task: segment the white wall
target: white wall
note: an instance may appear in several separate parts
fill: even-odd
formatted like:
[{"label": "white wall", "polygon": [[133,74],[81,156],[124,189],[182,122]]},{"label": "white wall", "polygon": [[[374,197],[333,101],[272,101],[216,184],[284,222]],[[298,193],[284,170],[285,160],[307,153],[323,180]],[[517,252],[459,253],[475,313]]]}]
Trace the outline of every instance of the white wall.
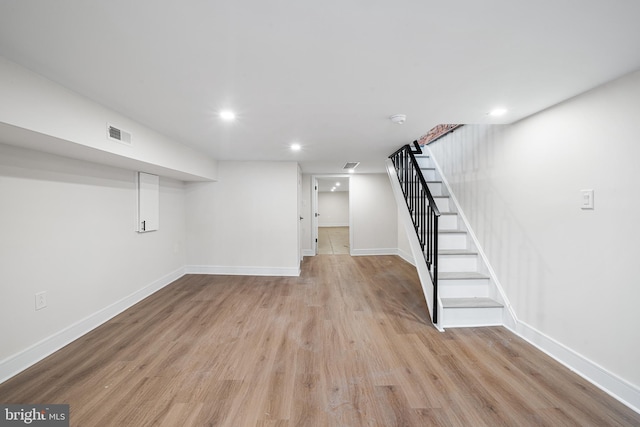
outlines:
[{"label": "white wall", "polygon": [[[559,348],[568,348],[568,357],[574,352],[590,363],[629,383],[631,392],[627,401],[640,397],[640,336],[637,329],[640,324],[640,282],[637,265],[640,241],[638,184],[640,180],[640,72],[636,72],[510,126],[466,126],[430,146],[450,183],[504,288],[524,331],[535,337],[557,343]],[[580,210],[581,189],[595,189],[595,211]],[[640,400],[631,403],[640,409]]]},{"label": "white wall", "polygon": [[[209,180],[217,178],[216,161],[176,141],[170,139],[112,110],[106,108],[61,86],[7,60],[0,56],[0,143],[22,146],[56,154],[169,176],[184,180]],[[107,122],[128,131],[133,135],[131,146],[107,139]]]},{"label": "white wall", "polygon": [[318,227],[326,227],[349,226],[349,192],[345,191],[339,192],[318,192],[318,211],[320,215],[318,218]]},{"label": "white wall", "polygon": [[297,162],[242,162],[220,161],[219,166],[219,181],[211,183],[188,183],[186,188],[187,234],[188,247],[187,256],[188,270],[193,272],[235,274],[259,274],[294,275],[299,273],[298,239]]},{"label": "white wall", "polygon": [[[185,221],[183,184],[177,181],[160,178],[160,230],[143,234],[136,233],[137,199],[135,172],[65,158],[0,144],[0,332],[3,341],[0,347],[0,382],[47,354],[81,335],[134,302],[182,275],[185,258]],[[47,291],[48,308],[35,311],[35,292]]]},{"label": "white wall", "polygon": [[411,264],[415,265],[415,259],[414,259],[409,241],[405,227],[403,225],[402,220],[400,216],[400,209],[406,209],[406,205],[401,207],[398,207],[398,216],[397,231],[398,235],[397,239],[398,253],[401,257]]},{"label": "white wall", "polygon": [[397,208],[387,174],[355,174],[350,177],[350,186],[351,238],[351,254],[358,255],[397,254],[398,246],[398,225]]}]

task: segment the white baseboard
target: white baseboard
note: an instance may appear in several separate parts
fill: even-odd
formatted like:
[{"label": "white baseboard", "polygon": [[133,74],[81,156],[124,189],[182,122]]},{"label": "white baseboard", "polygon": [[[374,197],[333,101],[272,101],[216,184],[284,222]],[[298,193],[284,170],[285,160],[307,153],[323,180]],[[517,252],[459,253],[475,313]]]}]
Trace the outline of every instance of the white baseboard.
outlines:
[{"label": "white baseboard", "polygon": [[347,221],[348,222],[344,222],[328,223],[318,224],[319,229],[320,228],[325,227],[347,227],[349,226],[349,222]]},{"label": "white baseboard", "polygon": [[302,251],[302,255],[305,256],[315,256],[315,253],[313,249],[303,249]]},{"label": "white baseboard", "polygon": [[256,276],[300,276],[300,268],[287,268],[265,267],[254,267],[240,266],[242,267],[228,266],[200,265],[187,265],[185,268],[185,274],[199,274],[222,275],[233,275]]},{"label": "white baseboard", "polygon": [[513,332],[565,366],[636,412],[640,413],[640,388],[615,375],[603,367],[581,355],[531,326],[517,319],[515,329],[508,327]]},{"label": "white baseboard", "polygon": [[0,362],[0,383],[3,382],[38,362],[99,326],[159,290],[178,279],[184,275],[184,268],[179,269],[158,279],[141,289],[124,298],[36,343],[24,350],[1,361]]},{"label": "white baseboard", "polygon": [[397,255],[410,264],[414,266],[416,265],[415,260],[412,254],[413,253],[407,252],[399,248],[397,251]]}]

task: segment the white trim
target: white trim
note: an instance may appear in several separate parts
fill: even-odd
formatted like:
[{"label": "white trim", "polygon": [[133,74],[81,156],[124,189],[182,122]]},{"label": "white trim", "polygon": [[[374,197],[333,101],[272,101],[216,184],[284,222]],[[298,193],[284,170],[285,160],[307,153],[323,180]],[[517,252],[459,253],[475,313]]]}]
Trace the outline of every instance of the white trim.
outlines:
[{"label": "white trim", "polygon": [[426,146],[429,156],[439,175],[440,179],[447,190],[450,198],[456,208],[457,213],[466,227],[468,234],[474,243],[477,250],[482,259],[495,286],[503,301],[504,305],[507,309],[503,317],[504,326],[514,328],[518,320],[514,310],[499,280],[497,275],[491,265],[488,258],[483,249],[468,220],[448,182],[445,175],[439,165],[430,148]]},{"label": "white trim", "polygon": [[348,200],[349,206],[349,217],[347,226],[349,226],[349,241],[353,243],[353,228],[351,225],[353,222],[352,214],[353,210],[351,205],[352,201],[351,192],[351,174],[313,174],[311,177],[311,190],[312,194],[311,198],[312,210],[311,215],[312,223],[311,221],[312,233],[313,256],[317,255],[318,244],[317,240],[318,236],[319,221],[316,215],[318,211],[318,192],[317,188],[318,184],[317,180],[320,178],[347,178],[349,181],[349,196]]},{"label": "white trim", "polygon": [[257,267],[243,266],[236,267],[234,266],[197,265],[196,265],[187,265],[185,268],[185,274],[198,274],[221,275],[232,275],[255,276],[300,276],[300,268]]},{"label": "white trim", "polygon": [[346,222],[335,222],[337,223],[332,223],[318,224],[318,228],[329,227],[348,227],[350,223]]},{"label": "white trim", "polygon": [[[398,213],[403,224],[413,257],[413,264],[416,268],[427,307],[430,321],[434,322],[432,317],[434,305],[437,307],[438,313],[443,313],[439,297],[435,302],[433,298],[433,285],[423,252],[421,247],[410,215],[404,197],[395,168],[391,159],[385,161],[388,175],[396,203],[398,207],[404,206],[398,209]],[[439,323],[433,325],[442,332],[443,330]],[[398,254],[401,252],[397,249]]]},{"label": "white trim", "polygon": [[518,320],[515,328],[506,327],[513,332],[540,350],[599,388],[636,412],[640,414],[640,388],[630,383],[599,365],[531,326]]},{"label": "white trim", "polygon": [[413,255],[410,253],[398,248],[397,253],[397,255],[407,262],[415,267],[415,261]]},{"label": "white trim", "polygon": [[302,252],[303,257],[306,256],[314,256],[316,255],[313,249],[303,249]]},{"label": "white trim", "polygon": [[183,276],[185,273],[183,268],[179,268],[124,298],[49,336],[14,355],[0,361],[0,384],[26,369],[111,319],[137,303]]}]

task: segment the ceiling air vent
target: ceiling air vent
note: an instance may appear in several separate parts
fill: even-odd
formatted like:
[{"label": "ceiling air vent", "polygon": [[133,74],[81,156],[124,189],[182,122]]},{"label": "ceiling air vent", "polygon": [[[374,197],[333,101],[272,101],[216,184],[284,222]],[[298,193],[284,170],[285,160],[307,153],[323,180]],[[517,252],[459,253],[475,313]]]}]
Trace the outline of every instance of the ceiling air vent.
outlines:
[{"label": "ceiling air vent", "polygon": [[347,170],[351,170],[356,168],[359,164],[361,162],[348,162],[344,165],[343,169]]},{"label": "ceiling air vent", "polygon": [[109,139],[113,140],[130,145],[131,145],[131,133],[121,129],[115,127],[107,123],[107,135]]}]

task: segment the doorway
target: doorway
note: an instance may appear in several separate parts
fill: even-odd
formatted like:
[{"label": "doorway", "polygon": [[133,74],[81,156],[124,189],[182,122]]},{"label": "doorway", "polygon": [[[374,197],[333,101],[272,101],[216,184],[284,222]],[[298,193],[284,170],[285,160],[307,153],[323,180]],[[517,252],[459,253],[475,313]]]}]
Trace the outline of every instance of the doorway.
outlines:
[{"label": "doorway", "polygon": [[318,255],[325,255],[329,254],[333,255],[340,254],[350,254],[349,235],[349,226],[341,226],[339,227],[319,227],[318,232]]},{"label": "doorway", "polygon": [[330,176],[314,176],[314,188],[313,207],[314,211],[313,222],[316,255],[329,254],[350,254],[351,226],[349,187],[349,175],[332,175]]}]

